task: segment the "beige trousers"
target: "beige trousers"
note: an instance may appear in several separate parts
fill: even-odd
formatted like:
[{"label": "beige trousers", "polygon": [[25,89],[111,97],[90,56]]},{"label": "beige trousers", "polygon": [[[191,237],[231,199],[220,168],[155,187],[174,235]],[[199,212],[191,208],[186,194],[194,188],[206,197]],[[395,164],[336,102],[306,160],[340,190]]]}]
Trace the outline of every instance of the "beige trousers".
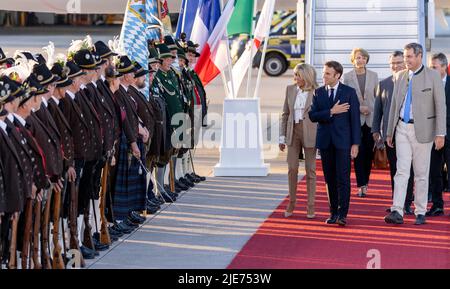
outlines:
[{"label": "beige trousers", "polygon": [[287,210],[289,212],[293,212],[296,204],[297,187],[298,179],[299,155],[303,147],[304,150],[305,158],[306,181],[307,199],[307,215],[314,215],[315,210],[314,206],[316,189],[316,148],[305,148],[304,145],[303,124],[301,120],[300,123],[294,125],[291,145],[288,146],[288,153],[287,157],[288,169],[289,191],[290,200]]},{"label": "beige trousers", "polygon": [[415,215],[425,215],[427,209],[429,182],[429,170],[431,154],[430,152],[432,148],[433,142],[427,143],[419,143],[416,138],[415,133],[414,124],[409,124],[399,121],[396,129],[395,144],[397,159],[397,171],[394,180],[394,194],[392,211],[397,211],[402,217],[407,190],[407,186],[410,174],[410,168],[412,162],[414,174],[414,195]]}]

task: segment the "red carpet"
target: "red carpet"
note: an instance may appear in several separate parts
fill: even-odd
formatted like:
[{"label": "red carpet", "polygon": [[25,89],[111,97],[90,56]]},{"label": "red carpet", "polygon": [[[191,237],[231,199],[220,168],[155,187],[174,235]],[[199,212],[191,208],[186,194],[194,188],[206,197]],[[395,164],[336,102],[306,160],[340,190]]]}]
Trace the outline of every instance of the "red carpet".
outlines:
[{"label": "red carpet", "polygon": [[380,268],[450,268],[450,198],[449,193],[444,193],[444,200],[446,204],[446,215],[441,217],[427,218],[427,224],[420,226],[413,225],[415,216],[405,216],[405,224],[396,226],[384,223],[385,209],[391,206],[391,191],[389,174],[388,170],[373,170],[369,186],[368,197],[363,199],[356,196],[355,176],[352,172],[352,193],[347,226],[327,225],[324,222],[329,215],[328,202],[323,174],[318,160],[317,174],[316,219],[310,220],[306,219],[306,180],[299,181],[297,208],[292,217],[284,218],[283,213],[287,207],[287,197],[250,239],[227,268],[271,269],[294,268],[355,268],[362,269],[367,268],[369,260],[376,260],[367,252],[372,249],[378,250]]}]

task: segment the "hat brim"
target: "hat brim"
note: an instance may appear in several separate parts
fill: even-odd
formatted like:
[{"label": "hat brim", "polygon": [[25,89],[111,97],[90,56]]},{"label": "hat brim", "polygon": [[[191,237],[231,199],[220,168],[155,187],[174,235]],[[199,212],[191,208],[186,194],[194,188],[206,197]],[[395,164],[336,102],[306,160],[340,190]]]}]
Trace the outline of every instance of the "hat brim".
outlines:
[{"label": "hat brim", "polygon": [[49,79],[41,81],[40,84],[44,86],[47,86],[56,82],[60,81],[62,79],[59,76],[52,74],[52,77]]},{"label": "hat brim", "polygon": [[73,82],[74,81],[70,78],[68,76],[65,80],[59,81],[56,85],[57,88],[61,88],[66,87],[72,84]]},{"label": "hat brim", "polygon": [[139,77],[147,75],[149,72],[149,70],[143,70],[135,74],[135,78],[139,78]]}]

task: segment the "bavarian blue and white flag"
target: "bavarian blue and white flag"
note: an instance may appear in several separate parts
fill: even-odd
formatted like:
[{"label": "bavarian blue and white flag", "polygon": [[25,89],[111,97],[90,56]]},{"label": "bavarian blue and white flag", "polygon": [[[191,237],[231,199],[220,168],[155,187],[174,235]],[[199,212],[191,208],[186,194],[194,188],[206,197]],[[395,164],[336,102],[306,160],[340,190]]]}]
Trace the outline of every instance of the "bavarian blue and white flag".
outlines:
[{"label": "bavarian blue and white flag", "polygon": [[[157,0],[128,0],[124,21],[120,37],[120,42],[121,46],[130,59],[139,63],[144,69],[148,69],[148,40],[154,39],[160,40],[161,23],[158,18]],[[146,87],[143,92],[147,98],[149,94],[149,79],[147,75]]]}]

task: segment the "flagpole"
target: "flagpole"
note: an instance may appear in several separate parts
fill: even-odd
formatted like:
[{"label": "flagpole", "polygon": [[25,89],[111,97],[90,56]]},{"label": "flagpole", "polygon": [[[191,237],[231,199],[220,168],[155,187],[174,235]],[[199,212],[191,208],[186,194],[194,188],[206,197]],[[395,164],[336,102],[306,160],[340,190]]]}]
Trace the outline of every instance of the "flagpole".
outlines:
[{"label": "flagpole", "polygon": [[[227,56],[227,60],[228,66],[227,64],[231,85],[231,98],[236,98],[234,86],[234,81],[232,71],[231,55],[229,47],[229,40],[228,33],[228,29],[226,29],[226,44]],[[223,8],[223,0],[221,0],[221,5]],[[226,82],[226,86],[228,83],[229,82]],[[228,87],[227,85],[227,89],[228,91]]]},{"label": "flagpole", "polygon": [[185,0],[185,3],[183,11],[184,14],[182,23],[180,35],[184,32],[185,25],[186,15],[186,11],[188,0]]},{"label": "flagpole", "polygon": [[253,54],[254,30],[255,32],[256,20],[257,2],[259,1],[255,0],[254,0],[253,17],[252,24],[252,28],[250,36],[250,53],[248,71],[248,78],[247,85],[246,98],[249,98],[250,92],[250,87],[252,74]]},{"label": "flagpole", "polygon": [[[226,98],[233,98],[233,92],[230,93],[227,80],[225,73],[226,72],[221,71],[220,74],[221,74],[224,87],[226,94]],[[223,0],[221,0],[220,3],[221,6],[220,9],[223,13],[224,5]],[[228,47],[228,36],[226,41],[227,49]],[[233,82],[232,77],[230,79],[232,83]],[[228,49],[227,50],[227,55],[228,53]],[[229,58],[229,55],[226,56]],[[226,61],[229,63],[229,60]],[[226,36],[228,35],[226,32]]]},{"label": "flagpole", "polygon": [[[257,98],[259,93],[259,89],[262,76],[264,62],[265,60],[265,54],[267,49],[269,37],[270,35],[271,25],[269,25],[265,36],[263,50],[261,55],[261,59],[260,66],[258,72],[257,80],[256,85],[255,92],[253,96],[253,98]],[[269,10],[272,14],[270,18],[271,20],[273,16],[273,15],[273,9]],[[273,0],[265,0],[268,1],[275,1]]]}]

